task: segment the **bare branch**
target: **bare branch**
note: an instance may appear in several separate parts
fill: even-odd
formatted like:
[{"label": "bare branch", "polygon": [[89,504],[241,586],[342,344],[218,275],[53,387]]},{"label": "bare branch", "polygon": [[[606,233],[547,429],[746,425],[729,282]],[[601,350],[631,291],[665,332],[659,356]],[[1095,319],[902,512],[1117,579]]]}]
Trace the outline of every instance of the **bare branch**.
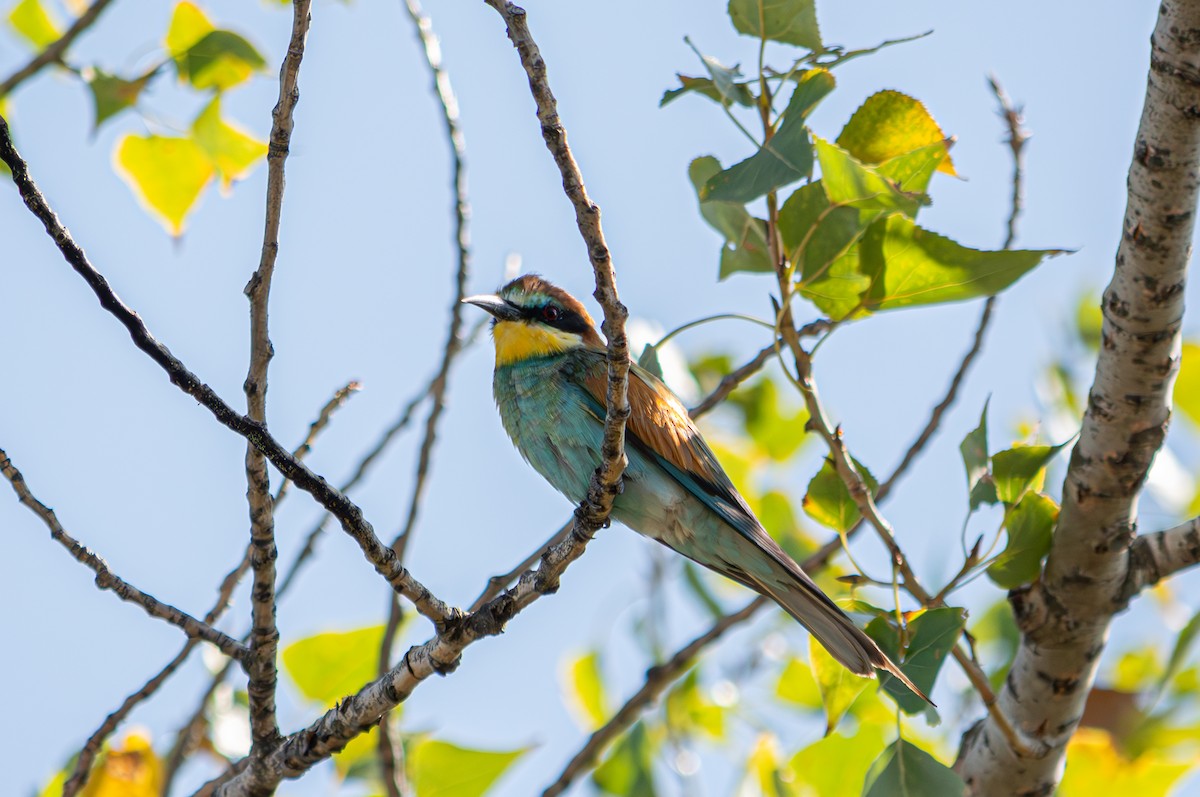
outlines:
[{"label": "bare branch", "polygon": [[116,317],[128,331],[135,345],[159,365],[178,388],[198,401],[224,426],[252,442],[285,477],[310,494],[341,523],[343,530],[352,537],[379,574],[398,592],[412,602],[419,612],[437,625],[458,618],[460,614],[435,596],[399,563],[390,547],[381,542],[357,505],[296,459],[269,433],[264,425],[235,411],[152,335],[139,316],[118,297],[106,280],[94,267],[49,206],[28,173],[27,166],[13,145],[7,122],[0,116],[0,157],[11,169],[14,182],[31,212],[40,220],[68,263],[88,284],[104,309]]},{"label": "bare branch", "polygon": [[[249,512],[253,579],[251,594],[252,626],[247,674],[252,747],[249,779],[268,784],[271,778],[260,769],[261,760],[281,739],[276,716],[277,656],[279,638],[275,599],[277,551],[274,528],[274,509],[265,457],[251,441],[247,443],[245,463]],[[268,152],[268,169],[264,233],[259,264],[244,291],[250,302],[250,360],[244,387],[249,418],[265,425],[268,366],[274,352],[268,329],[269,294],[279,249],[279,232],[285,183],[285,163],[294,126],[294,110],[299,98],[298,76],[311,20],[311,0],[294,0],[291,39],[280,69],[278,101],[273,110]]]},{"label": "bare branch", "polygon": [[1034,586],[1009,593],[1022,638],[998,703],[1003,713],[1039,742],[1045,754],[1031,756],[1014,749],[998,731],[992,714],[964,737],[957,768],[974,793],[1050,793],[1058,782],[1067,744],[1079,724],[1114,613],[1125,606],[1135,539],[1137,502],[1151,462],[1163,443],[1170,415],[1171,392],[1179,360],[1184,290],[1200,185],[1200,121],[1190,109],[1200,106],[1200,44],[1191,33],[1200,28],[1199,0],[1163,1],[1153,35],[1146,96],[1128,179],[1128,203],[1113,278],[1104,295],[1101,346],[1083,425],[1064,480],[1062,507],[1042,578]]},{"label": "bare branch", "polygon": [[67,50],[77,37],[93,25],[113,0],[95,0],[89,6],[64,33],[60,38],[48,45],[31,60],[0,83],[0,99],[10,94],[15,88],[50,64],[60,63]]},{"label": "bare branch", "polygon": [[1129,553],[1129,567],[1125,585],[1121,595],[1126,601],[1143,590],[1174,574],[1200,563],[1200,517],[1167,530],[1138,536]]},{"label": "bare branch", "polygon": [[10,482],[19,500],[47,526],[53,539],[65,547],[75,559],[96,573],[95,582],[99,589],[112,591],[123,600],[141,606],[147,614],[167,622],[179,628],[190,637],[210,642],[231,658],[243,661],[247,654],[246,647],[222,632],[171,605],[163,603],[152,596],[131,585],[114,574],[103,560],[67,533],[58,520],[53,510],[46,506],[31,493],[24,478],[3,449],[0,449],[0,473]]}]

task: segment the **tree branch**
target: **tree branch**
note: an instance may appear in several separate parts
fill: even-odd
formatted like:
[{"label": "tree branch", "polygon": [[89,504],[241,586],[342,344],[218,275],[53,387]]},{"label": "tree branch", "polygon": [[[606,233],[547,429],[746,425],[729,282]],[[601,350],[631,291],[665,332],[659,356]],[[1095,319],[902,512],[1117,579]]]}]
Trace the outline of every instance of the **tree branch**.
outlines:
[{"label": "tree branch", "polygon": [[[470,265],[469,219],[470,215],[465,166],[465,139],[459,123],[458,103],[448,73],[442,68],[440,44],[428,16],[424,15],[418,0],[405,0],[406,9],[415,29],[431,75],[434,93],[438,100],[451,155],[454,232],[457,266],[455,273],[455,293],[451,302],[447,334],[440,365],[429,390],[431,405],[419,451],[415,480],[405,523],[392,545],[402,564],[416,523],[428,480],[439,421],[443,413],[451,366],[462,349],[463,306]],[[410,790],[406,787],[403,764],[396,765],[404,750],[391,739],[390,724],[385,720],[380,723],[378,747],[382,779],[389,797],[402,797]],[[391,653],[400,624],[402,607],[394,594],[389,597],[389,612],[380,648],[378,673],[382,676],[391,666]]]},{"label": "tree branch", "polygon": [[1168,530],[1138,536],[1129,553],[1129,565],[1125,584],[1121,591],[1121,599],[1127,601],[1143,590],[1180,571],[1200,564],[1200,518],[1193,519]]},{"label": "tree branch", "polygon": [[1162,444],[1169,419],[1171,391],[1178,364],[1185,278],[1200,182],[1200,121],[1190,109],[1200,106],[1200,5],[1199,0],[1163,1],[1152,40],[1147,92],[1128,179],[1128,203],[1113,278],[1104,296],[1101,349],[1080,436],[1074,448],[1063,488],[1063,505],[1042,579],[1032,586],[1009,594],[1023,637],[998,702],[1004,714],[1048,751],[1031,757],[1013,749],[997,731],[991,715],[964,737],[957,768],[975,794],[1051,792],[1060,777],[1066,746],[1079,723],[1114,613],[1124,607],[1135,534],[1137,501],[1151,461]]},{"label": "tree branch", "polygon": [[0,98],[5,97],[26,80],[34,76],[48,65],[61,62],[66,51],[78,36],[94,24],[102,13],[113,0],[95,0],[64,33],[60,38],[48,45],[31,60],[0,83]]},{"label": "tree branch", "polygon": [[141,606],[147,614],[167,622],[179,628],[190,637],[210,642],[231,658],[243,661],[248,652],[245,646],[222,632],[171,605],[163,603],[118,577],[101,558],[80,543],[63,528],[52,509],[46,506],[33,495],[23,477],[4,450],[0,448],[0,472],[10,483],[19,500],[47,526],[53,539],[65,547],[75,559],[96,573],[95,582],[99,589],[112,591],[123,600]]},{"label": "tree branch", "polygon": [[0,117],[0,157],[11,169],[14,182],[32,213],[41,221],[69,264],[88,284],[104,309],[116,317],[128,331],[135,345],[163,369],[173,384],[204,406],[223,425],[253,443],[287,479],[312,496],[340,522],[344,531],[353,538],[375,569],[393,588],[412,602],[418,611],[437,625],[458,619],[462,614],[436,597],[398,562],[393,551],[381,542],[357,505],[296,459],[268,431],[264,425],[235,411],[152,335],[139,316],[118,297],[106,280],[94,267],[49,206],[28,173],[27,166],[14,147],[6,120]]},{"label": "tree branch", "polygon": [[[247,685],[252,743],[249,779],[269,783],[271,779],[260,770],[259,763],[281,739],[276,716],[277,656],[279,633],[276,617],[275,587],[277,550],[274,529],[274,510],[265,458],[254,444],[248,441],[245,460],[250,521],[250,550],[253,580],[251,595],[252,624]],[[298,77],[310,23],[311,0],[294,0],[291,39],[280,69],[278,101],[273,110],[268,152],[268,169],[264,233],[259,265],[244,289],[250,303],[250,360],[244,387],[249,418],[265,425],[268,366],[274,352],[268,329],[269,294],[279,249],[279,233],[285,182],[285,164],[294,125],[294,109],[299,99]]]}]

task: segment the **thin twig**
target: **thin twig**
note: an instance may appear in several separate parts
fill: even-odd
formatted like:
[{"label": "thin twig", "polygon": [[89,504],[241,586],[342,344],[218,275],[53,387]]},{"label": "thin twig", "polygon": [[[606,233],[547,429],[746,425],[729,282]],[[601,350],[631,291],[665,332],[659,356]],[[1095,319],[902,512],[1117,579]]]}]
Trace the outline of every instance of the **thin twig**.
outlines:
[{"label": "thin twig", "polygon": [[[162,793],[168,795],[172,781],[196,741],[199,727],[204,724],[204,714],[210,698],[233,668],[226,665],[212,675],[196,709],[180,729],[163,765]],[[309,455],[318,436],[327,428],[334,415],[359,389],[359,383],[352,379],[335,391],[308,427],[308,433],[292,454],[300,461]],[[251,544],[246,544],[246,551],[239,564],[224,577],[216,602],[209,614],[214,622],[225,611],[234,588],[250,568]],[[275,600],[281,600],[285,594],[296,564],[276,590]],[[275,494],[274,503],[277,507],[287,494],[288,481],[284,480]],[[251,638],[248,633],[241,637],[244,642]],[[184,658],[191,648],[179,652]],[[105,733],[112,733],[112,728]]]},{"label": "thin twig", "polygon": [[[340,703],[307,728],[288,737],[270,756],[271,772],[295,778],[377,723],[383,715],[407,698],[420,683],[435,673],[447,674],[457,667],[464,649],[477,640],[500,633],[508,621],[541,596],[557,591],[562,572],[581,555],[595,532],[607,523],[625,466],[624,430],[629,411],[626,386],[630,364],[624,324],[628,314],[618,297],[610,255],[600,225],[600,210],[588,197],[579,169],[566,143],[566,133],[558,117],[555,102],[545,76],[545,64],[529,32],[523,10],[497,0],[488,0],[507,23],[509,37],[516,45],[536,103],[544,137],[563,178],[564,190],[575,208],[578,226],[586,244],[596,283],[595,296],[604,311],[608,366],[607,408],[601,462],[592,479],[585,499],[577,509],[572,533],[563,541],[546,552],[536,570],[526,572],[514,587],[470,615],[437,626],[438,633],[422,645],[411,647],[397,667]],[[251,793],[253,785],[239,774],[217,789],[223,797]]]},{"label": "thin twig", "polygon": [[111,4],[112,0],[95,0],[72,24],[61,37],[47,46],[26,64],[0,83],[0,98],[7,96],[19,85],[39,72],[48,65],[61,62],[66,51],[78,36],[94,24],[104,10]]},{"label": "thin twig", "polygon": [[[248,779],[269,788],[271,776],[262,770],[262,761],[281,739],[276,715],[277,659],[279,632],[276,617],[276,562],[278,553],[275,541],[274,512],[266,460],[254,443],[247,441],[245,460],[253,577],[251,596],[252,631],[250,637],[251,655],[247,665],[250,725],[252,744]],[[285,184],[285,165],[294,126],[294,110],[299,98],[299,73],[311,20],[311,0],[294,0],[291,39],[280,69],[278,100],[272,112],[272,126],[269,138],[265,223],[259,264],[243,291],[250,302],[250,359],[244,384],[249,418],[265,426],[269,363],[274,351],[268,328],[269,295],[279,249],[279,233]]]},{"label": "thin twig", "polygon": [[0,472],[11,484],[19,500],[47,526],[53,539],[65,547],[75,559],[95,572],[95,585],[102,590],[110,590],[123,600],[141,606],[146,613],[180,628],[189,637],[207,641],[218,647],[224,654],[240,661],[248,655],[246,647],[231,637],[175,607],[162,602],[125,581],[112,572],[103,559],[81,544],[62,527],[53,510],[46,506],[33,495],[19,470],[14,465],[4,450],[0,448]]},{"label": "thin twig", "polygon": [[[470,215],[465,166],[465,139],[459,123],[458,103],[448,73],[442,68],[440,44],[428,16],[424,14],[418,0],[405,0],[406,9],[415,29],[432,78],[433,89],[439,104],[451,155],[451,180],[453,196],[454,239],[457,258],[454,295],[451,301],[447,334],[440,365],[429,392],[431,405],[419,451],[416,475],[404,526],[392,544],[399,561],[403,563],[416,524],[428,481],[439,421],[444,411],[451,367],[462,348],[463,306],[470,265],[469,219]],[[390,723],[385,720],[379,726],[379,754],[382,779],[389,797],[403,797],[407,790],[403,766],[396,765],[403,749],[392,741]],[[389,597],[389,611],[379,655],[379,675],[384,673],[391,667],[391,653],[401,621],[401,606],[394,594]]]},{"label": "thin twig", "polygon": [[26,164],[14,147],[7,122],[0,116],[0,159],[9,166],[14,182],[31,212],[40,220],[68,263],[88,284],[104,309],[114,316],[128,331],[134,344],[164,370],[174,385],[204,406],[222,425],[254,443],[281,473],[314,498],[338,519],[344,531],[353,538],[376,571],[396,590],[412,602],[418,611],[436,625],[455,620],[461,613],[435,596],[397,561],[394,552],[379,539],[357,505],[296,459],[268,431],[264,425],[235,411],[152,335],[138,314],[126,305],[91,263],[49,206],[29,174]]}]

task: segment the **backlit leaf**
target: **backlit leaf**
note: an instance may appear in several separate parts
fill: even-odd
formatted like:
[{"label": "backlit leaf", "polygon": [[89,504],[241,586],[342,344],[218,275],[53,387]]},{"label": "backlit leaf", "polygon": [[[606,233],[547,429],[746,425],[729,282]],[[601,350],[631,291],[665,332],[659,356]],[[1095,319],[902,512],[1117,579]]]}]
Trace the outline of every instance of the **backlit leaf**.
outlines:
[{"label": "backlit leaf", "polygon": [[183,233],[186,217],[194,207],[201,193],[216,171],[207,153],[193,139],[152,135],[140,136],[129,134],[120,139],[115,152],[114,165],[117,172],[133,190],[141,205],[159,220],[172,236],[177,237]]},{"label": "backlit leaf", "polygon": [[327,706],[355,692],[378,676],[380,646],[383,640],[384,626],[378,625],[345,632],[325,632],[303,638],[284,647],[281,654],[283,667],[303,695],[308,699]]},{"label": "backlit leaf", "polygon": [[962,797],[966,788],[961,778],[952,770],[912,743],[900,738],[886,749],[872,766],[872,771],[868,776],[874,775],[864,793],[864,797]]},{"label": "backlit leaf", "polygon": [[738,794],[752,794],[756,797],[789,797],[790,791],[784,779],[783,764],[781,760],[778,742],[775,736],[769,733],[760,733],[746,761],[746,785]]},{"label": "backlit leaf", "polygon": [[8,15],[8,21],[13,30],[36,50],[42,50],[62,37],[63,31],[60,23],[53,17],[40,0],[20,0]]},{"label": "backlit leaf", "polygon": [[108,73],[98,68],[88,68],[83,70],[83,77],[88,86],[93,98],[94,114],[93,133],[105,121],[125,109],[135,105],[142,91],[158,71],[153,70],[131,81]]},{"label": "backlit leaf", "polygon": [[[947,137],[921,102],[898,91],[886,90],[872,95],[855,112],[838,137],[836,143],[863,163],[876,164],[930,145],[941,144],[944,148]],[[948,155],[937,165],[937,170],[953,176],[956,172]]]},{"label": "backlit leaf", "polygon": [[603,793],[620,797],[656,797],[652,768],[652,763],[656,747],[644,723],[639,720],[616,744],[608,756],[592,774],[592,781]]},{"label": "backlit leaf", "polygon": [[1173,645],[1171,653],[1164,671],[1158,682],[1156,691],[1161,694],[1173,679],[1180,671],[1200,633],[1200,611],[1197,611],[1190,619],[1179,633]]},{"label": "backlit leaf", "polygon": [[854,674],[832,657],[816,639],[810,635],[809,640],[809,654],[812,667],[820,692],[826,715],[826,727],[825,732],[827,736],[832,733],[845,713],[864,690],[872,684],[872,680]]},{"label": "backlit leaf", "polygon": [[469,749],[438,740],[420,739],[406,749],[409,775],[415,793],[421,797],[482,797],[517,759],[527,752],[527,748],[504,751],[493,751]]},{"label": "backlit leaf", "polygon": [[[666,90],[660,102],[660,107],[664,106],[687,93],[694,92],[727,106],[734,103],[746,107],[753,106],[756,98],[745,82],[733,83],[719,87],[711,77],[695,77],[677,74],[677,78],[680,82],[680,87]],[[723,88],[728,94],[721,94]]]},{"label": "backlit leaf", "polygon": [[788,763],[793,782],[799,786],[797,797],[859,797],[863,794],[864,783],[870,764],[883,751],[885,744],[881,725],[861,723],[851,736],[831,734],[796,753]]},{"label": "backlit leaf", "polygon": [[973,511],[978,505],[974,495],[975,488],[980,481],[988,472],[988,463],[989,459],[987,443],[987,412],[990,397],[985,403],[978,426],[966,435],[960,445],[960,452],[963,460],[967,478],[968,491],[971,496],[971,507]]},{"label": "backlit leaf", "polygon": [[903,154],[897,155],[878,164],[874,167],[877,173],[895,182],[902,191],[919,194],[926,191],[934,173],[949,160],[949,150],[952,140],[931,144]]},{"label": "backlit leaf", "polygon": [[[826,460],[819,471],[810,482],[802,504],[804,511],[816,521],[838,532],[847,531],[857,523],[861,516],[859,511],[845,484],[833,464]],[[878,483],[865,467],[855,459],[854,463],[872,495],[878,487]]]},{"label": "backlit leaf", "polygon": [[782,699],[808,709],[816,709],[821,708],[823,704],[819,686],[810,666],[802,660],[795,658],[790,658],[776,682],[775,695]]},{"label": "backlit leaf", "polygon": [[873,280],[865,302],[867,309],[874,311],[967,300],[999,293],[1041,262],[1046,256],[1059,253],[1054,250],[1016,250],[984,251],[967,248],[946,237],[924,230],[904,215],[894,214],[880,221],[884,226],[878,271],[867,270]]},{"label": "backlit leaf", "polygon": [[[770,272],[774,270],[770,260],[766,232],[766,222],[752,216],[740,203],[700,200],[700,212],[706,222],[724,237],[719,277],[723,279],[736,272]],[[716,158],[705,156],[692,161],[689,167],[689,177],[698,195],[708,179],[722,170]]]},{"label": "backlit leaf", "polygon": [[710,738],[718,740],[723,738],[725,733],[724,710],[706,697],[700,688],[698,668],[693,668],[688,675],[668,692],[665,704],[668,720],[673,731],[678,733],[693,734],[699,731]]},{"label": "backlit leaf", "polygon": [[139,732],[132,732],[118,745],[104,750],[97,759],[90,774],[88,782],[80,792],[80,797],[158,797],[162,787],[163,763],[153,749],[149,738]]},{"label": "backlit leaf", "polygon": [[1044,478],[1043,472],[1046,467],[1066,444],[1056,446],[1038,445],[1025,446],[1021,445],[994,454],[992,458],[992,472],[998,498],[1005,503],[1010,505],[1017,504],[1028,490]]},{"label": "backlit leaf", "polygon": [[220,106],[220,97],[218,94],[195,119],[192,126],[193,138],[204,150],[212,160],[221,179],[223,189],[228,190],[234,181],[240,180],[247,176],[257,162],[265,156],[268,148],[266,143],[255,138],[235,125],[221,119]]},{"label": "backlit leaf", "polygon": [[799,46],[814,51],[823,49],[815,9],[815,0],[730,0],[728,11],[736,30],[747,35]]},{"label": "backlit leaf", "polygon": [[216,28],[199,7],[186,0],[175,5],[164,43],[167,53],[174,58],[180,57],[191,47],[208,33]]},{"label": "backlit leaf", "polygon": [[1185,341],[1182,345],[1182,356],[1173,394],[1175,407],[1196,426],[1200,426],[1200,341]]},{"label": "backlit leaf", "polygon": [[176,59],[177,69],[196,88],[202,90],[212,88],[226,90],[246,80],[266,65],[265,60],[252,44],[238,34],[227,30],[213,30],[206,34]]},{"label": "backlit leaf", "polygon": [[[900,642],[899,632],[882,617],[872,620],[865,629],[887,655],[898,663],[905,674],[918,688],[928,694],[932,691],[943,662],[956,643],[965,625],[966,613],[962,608],[943,607],[922,612],[907,624],[908,645],[901,660],[899,648]],[[879,673],[881,685],[895,700],[905,713],[916,714],[925,711],[927,704],[895,678],[886,673]]]},{"label": "backlit leaf", "polygon": [[812,144],[804,120],[818,102],[834,88],[835,82],[831,73],[823,69],[815,69],[805,72],[794,90],[781,122],[774,135],[755,154],[708,179],[699,195],[706,200],[747,203],[779,187],[807,177],[811,172],[813,160]]},{"label": "backlit leaf", "polygon": [[611,713],[603,682],[598,653],[594,650],[570,659],[566,662],[562,677],[565,691],[574,715],[581,725],[590,730],[597,728],[607,720]]},{"label": "backlit leaf", "polygon": [[1152,749],[1133,760],[1126,758],[1116,746],[1110,734],[1099,729],[1079,728],[1068,744],[1066,772],[1056,794],[1060,797],[1092,797],[1099,794],[1134,795],[1141,797],[1155,797],[1168,794],[1175,783],[1196,765],[1194,761],[1175,761],[1167,754]]},{"label": "backlit leaf", "polygon": [[1032,582],[1040,575],[1041,561],[1050,550],[1053,529],[1060,509],[1053,500],[1041,493],[1027,493],[1016,506],[1008,512],[1006,526],[1008,542],[1005,549],[987,569],[988,577],[1001,588],[1010,589]]},{"label": "backlit leaf", "polygon": [[[356,736],[339,752],[332,756],[335,771],[342,780],[353,779],[369,780],[374,777],[378,777],[379,769],[378,755],[379,737],[378,727],[373,727],[368,731]],[[389,718],[393,715],[389,713]]]},{"label": "backlit leaf", "polygon": [[847,151],[814,135],[814,145],[822,174],[821,183],[831,204],[884,212],[897,211],[911,217],[921,205],[929,202],[923,194],[912,194],[901,191],[895,183],[855,158]]}]

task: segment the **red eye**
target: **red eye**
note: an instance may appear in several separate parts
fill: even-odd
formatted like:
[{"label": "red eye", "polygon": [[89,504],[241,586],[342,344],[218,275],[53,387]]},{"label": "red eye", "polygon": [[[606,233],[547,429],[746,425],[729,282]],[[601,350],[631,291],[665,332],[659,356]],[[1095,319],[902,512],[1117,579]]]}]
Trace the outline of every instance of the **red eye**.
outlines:
[{"label": "red eye", "polygon": [[542,311],[542,319],[549,323],[553,323],[559,320],[561,313],[558,307],[551,305],[547,305]]}]

